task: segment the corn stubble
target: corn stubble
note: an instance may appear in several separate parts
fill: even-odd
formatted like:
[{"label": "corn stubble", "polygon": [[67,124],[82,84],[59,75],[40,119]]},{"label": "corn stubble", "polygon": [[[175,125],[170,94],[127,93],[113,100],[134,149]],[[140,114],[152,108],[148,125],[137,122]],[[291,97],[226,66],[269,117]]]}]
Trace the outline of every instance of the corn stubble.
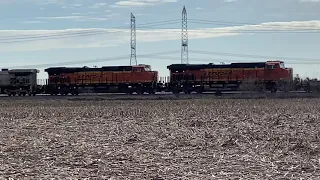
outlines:
[{"label": "corn stubble", "polygon": [[198,100],[165,100],[145,101],[141,100],[115,101],[73,101],[61,100],[33,101],[29,100],[1,101],[0,119],[0,174],[1,178],[28,179],[70,178],[111,179],[223,179],[317,179],[320,175],[320,131],[319,127],[320,99],[258,100],[196,99]]}]

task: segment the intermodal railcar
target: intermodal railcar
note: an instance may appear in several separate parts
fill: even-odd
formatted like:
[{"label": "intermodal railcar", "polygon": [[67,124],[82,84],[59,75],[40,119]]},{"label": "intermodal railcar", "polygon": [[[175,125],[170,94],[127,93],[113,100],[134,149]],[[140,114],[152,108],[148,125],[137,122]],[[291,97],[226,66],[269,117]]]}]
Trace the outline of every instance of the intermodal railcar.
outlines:
[{"label": "intermodal railcar", "polygon": [[12,70],[6,69],[2,69],[0,72],[0,88],[1,94],[6,94],[10,96],[14,96],[17,95],[21,96],[30,95],[35,95],[39,92],[41,91],[38,86],[37,83],[37,73],[39,73],[39,70],[35,69],[10,69]]},{"label": "intermodal railcar", "polygon": [[158,71],[152,71],[150,65],[139,64],[141,65],[129,66],[105,66],[100,68],[78,67],[73,68],[69,67],[54,67],[45,69],[45,72],[47,72],[49,77],[48,84],[46,88],[46,92],[52,95],[66,95],[68,94],[77,95],[81,92],[92,92],[115,93],[128,93],[128,94],[136,92],[136,93],[141,94],[145,92],[153,94],[157,91],[158,87]]},{"label": "intermodal railcar", "polygon": [[205,91],[214,90],[219,93],[222,89],[230,90],[239,90],[240,85],[249,81],[264,86],[262,87],[273,92],[277,91],[280,83],[291,81],[293,78],[293,68],[286,68],[283,61],[265,61],[267,62],[245,63],[217,64],[174,64],[167,66],[170,72],[170,82],[168,86],[169,91],[176,93],[182,92],[189,93],[195,91],[200,93]]}]

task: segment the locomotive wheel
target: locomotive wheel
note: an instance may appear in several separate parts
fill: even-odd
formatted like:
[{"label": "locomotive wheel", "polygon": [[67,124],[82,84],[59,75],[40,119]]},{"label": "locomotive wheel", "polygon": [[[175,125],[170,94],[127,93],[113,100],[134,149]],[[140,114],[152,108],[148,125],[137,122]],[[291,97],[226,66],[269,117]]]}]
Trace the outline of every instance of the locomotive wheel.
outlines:
[{"label": "locomotive wheel", "polygon": [[140,95],[144,94],[144,91],[140,89],[136,90],[136,92],[139,96]]},{"label": "locomotive wheel", "polygon": [[197,94],[202,94],[203,92],[204,91],[200,88],[199,87],[196,91]]},{"label": "locomotive wheel", "polygon": [[154,91],[150,91],[149,94],[154,95],[156,93]]},{"label": "locomotive wheel", "polygon": [[185,93],[187,94],[191,94],[192,92],[191,88],[190,90],[189,88],[188,91],[187,89]]},{"label": "locomotive wheel", "polygon": [[222,96],[222,92],[220,91],[216,91],[215,94],[217,96]]}]

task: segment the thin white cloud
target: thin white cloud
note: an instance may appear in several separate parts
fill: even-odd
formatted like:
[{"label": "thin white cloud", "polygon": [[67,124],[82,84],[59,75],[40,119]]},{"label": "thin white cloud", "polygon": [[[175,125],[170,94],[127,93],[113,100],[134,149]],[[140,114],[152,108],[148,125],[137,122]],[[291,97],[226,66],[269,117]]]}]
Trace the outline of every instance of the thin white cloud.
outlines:
[{"label": "thin white cloud", "polygon": [[95,9],[104,7],[108,5],[107,3],[97,3],[93,4],[90,8],[94,8]]},{"label": "thin white cloud", "polygon": [[91,15],[96,14],[96,12],[88,12],[86,17],[84,14],[85,13],[72,13],[72,16],[58,16],[40,17],[36,17],[36,19],[47,20],[64,20],[81,21],[106,21],[110,19],[110,18],[119,15],[115,13],[106,14],[106,15],[93,16]]},{"label": "thin white cloud", "polygon": [[163,3],[171,3],[178,2],[178,0],[121,0],[116,3],[111,7],[125,7],[136,6],[140,6],[153,5]]},{"label": "thin white cloud", "polygon": [[66,3],[66,0],[27,0],[27,2],[29,2],[42,5],[48,5],[55,4],[62,5]]},{"label": "thin white cloud", "polygon": [[21,23],[26,24],[40,24],[45,23],[47,22],[41,21],[24,21]]},{"label": "thin white cloud", "polygon": [[84,5],[82,4],[71,4],[71,6],[78,7],[80,7]]},{"label": "thin white cloud", "polygon": [[[128,44],[130,37],[130,30],[116,29],[67,29],[65,30],[0,30],[1,35],[0,42],[0,52],[17,51],[31,51],[55,49],[66,48],[90,48],[101,47],[116,46],[126,44]],[[320,29],[320,21],[294,21],[292,22],[270,22],[257,25],[251,25],[227,27],[215,28],[207,28],[188,30],[189,35],[189,39],[197,39],[212,38],[226,36],[233,36],[240,35],[242,31],[273,30],[288,30],[292,29],[297,30],[301,30]],[[181,29],[167,29],[141,30],[137,30],[138,43],[163,41],[172,40],[180,40],[181,36]],[[21,41],[21,37],[39,36],[40,35],[45,35],[43,36],[53,37],[53,39],[49,39],[38,41],[32,41],[13,43],[2,43],[6,41],[14,41],[19,36]],[[82,34],[81,36],[69,38],[62,38],[58,39],[52,35],[55,34]],[[89,31],[96,34],[95,35],[83,36]]]},{"label": "thin white cloud", "polygon": [[320,0],[300,0],[300,2],[320,2]]},{"label": "thin white cloud", "polygon": [[70,19],[68,20],[72,19],[70,20],[80,19],[84,17],[85,16],[55,16],[53,17],[38,17],[35,19],[44,19],[48,20],[63,19]]}]

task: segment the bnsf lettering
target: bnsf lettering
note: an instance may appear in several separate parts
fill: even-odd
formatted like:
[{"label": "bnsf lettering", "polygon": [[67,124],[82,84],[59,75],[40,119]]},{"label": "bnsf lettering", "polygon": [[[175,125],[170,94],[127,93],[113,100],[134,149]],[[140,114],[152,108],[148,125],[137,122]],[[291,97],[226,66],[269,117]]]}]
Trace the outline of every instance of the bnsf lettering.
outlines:
[{"label": "bnsf lettering", "polygon": [[77,80],[86,80],[97,79],[102,78],[102,75],[78,75]]},{"label": "bnsf lettering", "polygon": [[232,72],[230,71],[218,71],[214,72],[206,72],[205,71],[204,76],[224,76],[231,75]]}]

